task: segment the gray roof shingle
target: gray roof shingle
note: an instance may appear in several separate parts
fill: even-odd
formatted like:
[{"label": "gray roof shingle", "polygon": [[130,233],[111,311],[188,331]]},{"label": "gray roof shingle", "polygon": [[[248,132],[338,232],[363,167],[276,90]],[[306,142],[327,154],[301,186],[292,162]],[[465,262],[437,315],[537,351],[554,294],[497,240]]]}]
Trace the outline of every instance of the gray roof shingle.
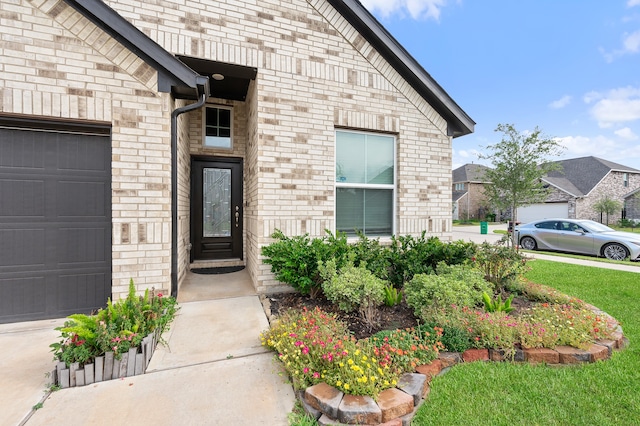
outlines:
[{"label": "gray roof shingle", "polygon": [[613,162],[592,156],[578,158],[558,161],[552,163],[558,163],[562,166],[562,170],[553,171],[548,174],[543,180],[574,196],[582,197],[589,194],[606,175],[612,171],[640,173],[640,170],[635,169]]}]

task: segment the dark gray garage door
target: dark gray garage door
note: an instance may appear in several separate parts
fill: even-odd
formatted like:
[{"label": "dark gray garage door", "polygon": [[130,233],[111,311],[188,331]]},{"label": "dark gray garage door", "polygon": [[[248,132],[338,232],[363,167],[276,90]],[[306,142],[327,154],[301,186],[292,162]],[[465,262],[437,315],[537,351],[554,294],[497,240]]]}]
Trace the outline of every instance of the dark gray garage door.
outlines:
[{"label": "dark gray garage door", "polygon": [[[111,294],[111,147],[109,129],[103,126],[79,126],[68,123],[27,123],[0,117],[0,323],[62,317],[75,313],[87,313],[104,305]],[[20,128],[28,124],[30,128]]]}]

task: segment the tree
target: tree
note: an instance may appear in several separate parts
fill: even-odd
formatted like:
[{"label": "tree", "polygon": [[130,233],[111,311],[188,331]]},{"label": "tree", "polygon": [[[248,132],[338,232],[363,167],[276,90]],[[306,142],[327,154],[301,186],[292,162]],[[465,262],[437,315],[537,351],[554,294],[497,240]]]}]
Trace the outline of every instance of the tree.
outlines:
[{"label": "tree", "polygon": [[606,224],[609,225],[609,215],[613,214],[617,211],[621,210],[623,204],[613,199],[608,196],[605,196],[595,203],[593,207],[599,214],[606,213]]},{"label": "tree", "polygon": [[[495,131],[503,134],[502,139],[499,143],[485,147],[491,152],[484,154],[480,154],[479,158],[491,160],[493,168],[487,169],[484,177],[492,184],[486,185],[485,193],[492,204],[501,209],[510,209],[514,226],[517,221],[517,208],[539,202],[543,202],[550,191],[541,179],[551,171],[557,170],[561,167],[558,163],[548,162],[549,157],[559,155],[563,147],[551,138],[543,136],[541,130],[537,127],[531,132],[524,133],[517,131],[513,124],[498,124]],[[514,248],[517,243],[514,231],[513,238]]]}]

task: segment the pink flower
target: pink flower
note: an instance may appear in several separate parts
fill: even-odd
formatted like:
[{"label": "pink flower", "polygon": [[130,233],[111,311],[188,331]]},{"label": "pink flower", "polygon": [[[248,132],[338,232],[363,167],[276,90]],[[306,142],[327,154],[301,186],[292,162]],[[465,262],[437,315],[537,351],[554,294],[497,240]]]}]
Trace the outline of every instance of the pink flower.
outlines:
[{"label": "pink flower", "polygon": [[309,348],[305,346],[302,350],[302,353],[306,355],[307,354],[309,353]]},{"label": "pink flower", "polygon": [[158,293],[157,296],[158,298],[162,298],[163,296],[163,294],[162,293]]},{"label": "pink flower", "polygon": [[318,377],[319,379],[320,375],[318,372],[314,372],[313,374],[313,378],[317,379]]},{"label": "pink flower", "polygon": [[303,371],[305,374],[309,372],[311,370],[307,367],[306,366],[303,370]]}]

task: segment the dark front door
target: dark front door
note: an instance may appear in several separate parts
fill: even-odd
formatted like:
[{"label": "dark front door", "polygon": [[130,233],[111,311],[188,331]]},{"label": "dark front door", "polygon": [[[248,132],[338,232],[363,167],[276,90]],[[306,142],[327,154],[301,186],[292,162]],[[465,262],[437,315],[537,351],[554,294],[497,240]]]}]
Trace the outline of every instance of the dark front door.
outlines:
[{"label": "dark front door", "polygon": [[193,158],[192,166],[191,235],[192,243],[191,260],[241,259],[243,254],[242,199],[242,160],[234,158],[223,158],[207,159]]}]

